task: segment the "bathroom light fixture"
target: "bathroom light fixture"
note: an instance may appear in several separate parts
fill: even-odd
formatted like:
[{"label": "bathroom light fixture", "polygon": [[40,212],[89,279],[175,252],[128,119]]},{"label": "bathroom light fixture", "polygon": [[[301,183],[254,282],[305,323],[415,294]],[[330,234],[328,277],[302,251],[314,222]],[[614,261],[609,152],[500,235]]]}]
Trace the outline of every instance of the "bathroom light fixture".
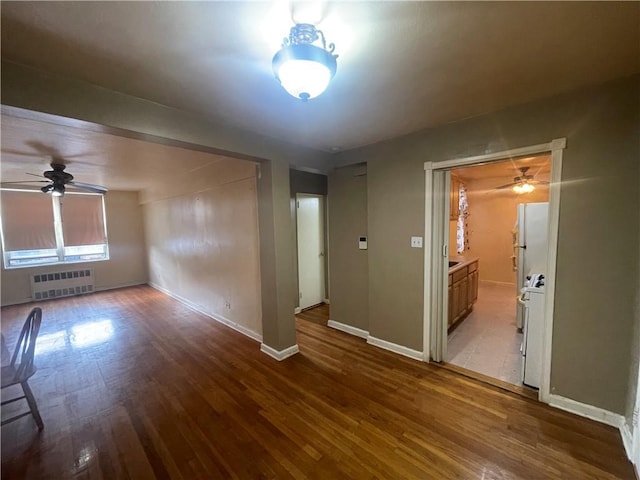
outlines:
[{"label": "bathroom light fixture", "polygon": [[[272,63],[274,74],[285,90],[291,95],[304,101],[317,97],[325,91],[336,72],[338,55],[333,54],[336,45],[330,43],[328,49],[323,32],[317,29],[312,24],[298,23],[291,28],[288,38],[284,38],[282,47],[273,58]],[[321,46],[313,44],[319,42]]]}]

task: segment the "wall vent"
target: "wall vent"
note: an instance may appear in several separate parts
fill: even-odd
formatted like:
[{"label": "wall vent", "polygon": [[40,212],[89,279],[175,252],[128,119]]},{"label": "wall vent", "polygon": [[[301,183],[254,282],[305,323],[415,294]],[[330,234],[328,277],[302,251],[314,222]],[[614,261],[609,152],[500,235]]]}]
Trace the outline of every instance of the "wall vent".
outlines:
[{"label": "wall vent", "polygon": [[92,269],[81,269],[79,270],[65,271],[37,274],[31,275],[31,280],[32,296],[33,300],[42,300],[92,293],[94,290],[94,279]]}]

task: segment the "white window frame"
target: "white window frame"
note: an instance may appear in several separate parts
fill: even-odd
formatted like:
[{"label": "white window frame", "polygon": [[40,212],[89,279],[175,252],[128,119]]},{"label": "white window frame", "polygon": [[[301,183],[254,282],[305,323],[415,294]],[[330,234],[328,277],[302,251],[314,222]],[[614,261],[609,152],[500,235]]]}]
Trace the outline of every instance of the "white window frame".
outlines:
[{"label": "white window frame", "polygon": [[[4,269],[13,269],[28,268],[52,265],[82,263],[109,260],[109,249],[107,231],[107,221],[104,195],[100,195],[101,200],[105,243],[100,245],[82,246],[65,246],[62,224],[61,201],[63,197],[52,196],[53,220],[56,242],[56,249],[30,250],[21,250],[7,251],[5,247],[4,234],[4,225],[0,225],[0,239],[2,243]],[[2,188],[3,191],[13,191],[32,192],[36,194],[43,194],[35,190]],[[68,192],[64,195],[99,195],[92,193]],[[70,255],[69,248],[81,249],[74,255]],[[11,264],[18,260],[27,260],[31,262]]]}]

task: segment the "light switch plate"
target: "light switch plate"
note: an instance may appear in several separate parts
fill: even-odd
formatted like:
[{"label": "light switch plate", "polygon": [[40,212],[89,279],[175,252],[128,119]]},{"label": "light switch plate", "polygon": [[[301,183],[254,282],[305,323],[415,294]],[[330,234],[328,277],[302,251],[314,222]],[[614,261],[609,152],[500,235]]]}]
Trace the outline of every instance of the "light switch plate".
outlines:
[{"label": "light switch plate", "polygon": [[423,238],[419,236],[412,236],[411,239],[411,247],[414,248],[422,248],[423,244]]}]

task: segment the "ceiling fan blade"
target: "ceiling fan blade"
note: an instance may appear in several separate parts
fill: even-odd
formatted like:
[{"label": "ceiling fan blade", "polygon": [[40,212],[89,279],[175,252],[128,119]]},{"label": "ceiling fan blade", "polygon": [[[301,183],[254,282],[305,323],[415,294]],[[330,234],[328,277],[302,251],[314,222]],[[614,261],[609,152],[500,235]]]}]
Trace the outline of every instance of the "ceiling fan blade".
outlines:
[{"label": "ceiling fan blade", "polygon": [[494,188],[497,189],[503,189],[510,188],[515,185],[516,185],[516,183],[512,183],[514,182],[507,184],[496,187]]},{"label": "ceiling fan blade", "polygon": [[549,183],[550,182],[546,181],[530,180],[528,183],[540,185],[549,185]]},{"label": "ceiling fan blade", "polygon": [[67,183],[67,185],[92,192],[99,193],[103,194],[108,192],[108,188],[102,186],[90,184],[79,182],[72,181]]},{"label": "ceiling fan blade", "polygon": [[39,180],[41,181],[35,180],[31,180],[27,181],[11,181],[1,182],[1,185],[14,184],[33,183],[50,183],[49,181],[45,180]]}]

